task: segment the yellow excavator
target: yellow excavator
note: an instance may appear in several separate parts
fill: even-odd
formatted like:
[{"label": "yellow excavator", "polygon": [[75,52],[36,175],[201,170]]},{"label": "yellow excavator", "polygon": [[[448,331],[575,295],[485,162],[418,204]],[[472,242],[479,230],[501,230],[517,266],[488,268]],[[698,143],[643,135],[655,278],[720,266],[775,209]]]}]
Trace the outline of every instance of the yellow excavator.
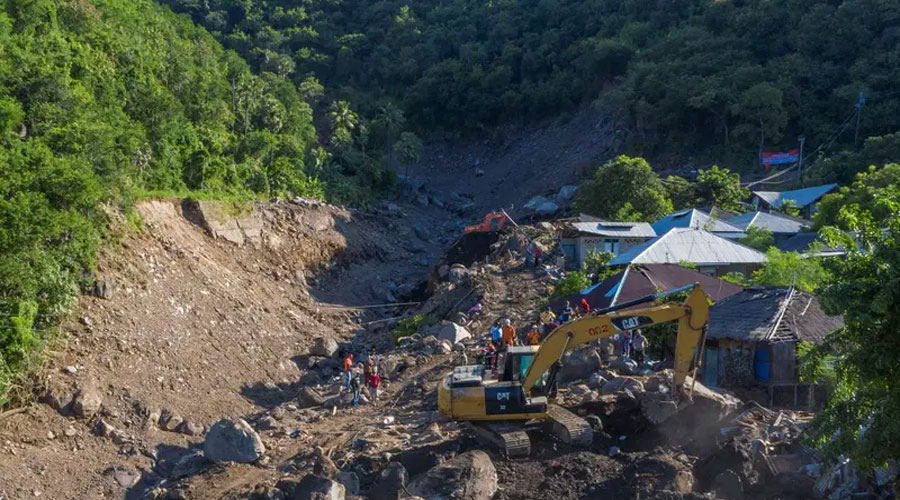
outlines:
[{"label": "yellow excavator", "polygon": [[[562,325],[551,332],[539,346],[516,346],[508,348],[498,363],[502,368],[495,375],[482,365],[458,366],[443,379],[438,391],[439,412],[455,420],[467,422],[483,438],[500,447],[508,457],[530,455],[531,446],[525,426],[535,423],[549,424],[551,433],[564,442],[586,446],[591,444],[593,437],[592,429],[584,419],[553,403],[557,387],[556,378],[566,353],[584,344],[613,336],[619,333],[664,322],[677,321],[678,325],[675,353],[673,398],[691,397],[684,387],[685,380],[700,354],[709,317],[709,304],[707,296],[700,286],[696,284],[648,296],[594,312],[577,320]],[[683,303],[666,303],[651,307],[627,309],[677,293],[691,291]]]}]

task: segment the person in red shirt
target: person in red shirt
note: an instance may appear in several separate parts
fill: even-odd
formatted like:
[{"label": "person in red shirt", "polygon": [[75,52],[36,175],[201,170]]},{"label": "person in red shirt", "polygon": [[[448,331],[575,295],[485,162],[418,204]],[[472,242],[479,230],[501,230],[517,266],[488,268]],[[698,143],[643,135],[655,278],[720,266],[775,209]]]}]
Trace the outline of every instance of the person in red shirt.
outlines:
[{"label": "person in red shirt", "polygon": [[378,373],[378,369],[376,365],[372,369],[367,383],[370,389],[370,394],[372,397],[372,401],[377,404],[378,398],[378,393],[381,380],[381,377]]},{"label": "person in red shirt", "polygon": [[584,316],[590,313],[590,306],[586,299],[587,298],[582,298],[580,302],[581,308],[583,312]]},{"label": "person in red shirt", "polygon": [[352,369],[353,367],[353,354],[348,352],[344,360],[343,369],[345,373],[346,383],[346,389],[349,391],[351,387],[351,382],[353,375]]}]

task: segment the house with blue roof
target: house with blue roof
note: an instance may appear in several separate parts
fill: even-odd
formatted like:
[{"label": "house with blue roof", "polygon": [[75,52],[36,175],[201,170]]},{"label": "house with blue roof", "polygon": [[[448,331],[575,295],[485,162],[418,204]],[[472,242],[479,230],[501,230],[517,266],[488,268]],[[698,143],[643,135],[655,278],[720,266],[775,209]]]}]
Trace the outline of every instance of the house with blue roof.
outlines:
[{"label": "house with blue roof", "polygon": [[790,200],[796,206],[800,208],[800,211],[804,218],[809,219],[815,214],[817,204],[825,195],[838,190],[838,184],[827,184],[825,185],[817,186],[795,190],[779,192],[775,191],[753,191],[751,203],[758,209],[767,210],[778,210],[786,201]]},{"label": "house with blue roof", "polygon": [[731,239],[738,239],[746,236],[743,230],[737,227],[730,222],[717,217],[713,217],[708,213],[695,208],[691,208],[671,213],[651,225],[658,236],[664,234],[673,228],[686,228],[701,229],[709,232],[721,237]]},{"label": "house with blue roof", "polygon": [[730,219],[729,223],[737,227],[745,232],[752,227],[760,229],[764,229],[772,233],[776,243],[783,241],[808,229],[811,225],[809,221],[790,216],[776,212],[771,213],[760,211],[755,211],[742,214]]}]

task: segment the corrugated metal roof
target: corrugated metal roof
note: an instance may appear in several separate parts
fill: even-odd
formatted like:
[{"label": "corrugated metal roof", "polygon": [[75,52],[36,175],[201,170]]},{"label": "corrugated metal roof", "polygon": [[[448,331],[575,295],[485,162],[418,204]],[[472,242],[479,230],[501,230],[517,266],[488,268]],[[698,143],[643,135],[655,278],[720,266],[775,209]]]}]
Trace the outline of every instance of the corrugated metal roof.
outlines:
[{"label": "corrugated metal roof", "polygon": [[731,224],[745,231],[750,227],[755,227],[765,229],[777,234],[796,234],[811,224],[807,221],[781,214],[758,211],[756,212],[751,212],[740,215],[730,220]]},{"label": "corrugated metal roof", "polygon": [[641,222],[629,223],[600,221],[602,222],[575,222],[571,224],[574,229],[580,233],[584,233],[610,237],[619,237],[652,238],[658,235],[649,224]]},{"label": "corrugated metal roof", "polygon": [[762,263],[766,261],[765,255],[758,251],[703,230],[690,228],[674,228],[663,235],[655,239],[634,247],[612,259],[609,265],[676,263],[684,261],[700,265],[724,265],[732,263]]},{"label": "corrugated metal roof", "polygon": [[711,217],[705,212],[692,208],[672,213],[661,219],[653,224],[653,229],[660,235],[675,227],[684,228],[689,228],[704,229],[711,232],[736,233],[742,233],[741,229],[723,220]]},{"label": "corrugated metal roof", "polygon": [[839,316],[829,316],[824,313],[816,296],[798,289],[792,289],[785,287],[752,287],[718,302],[711,308],[707,336],[710,340],[722,338],[753,341],[774,340],[798,340],[821,343],[827,335],[843,326],[843,319]]},{"label": "corrugated metal roof", "polygon": [[827,246],[817,233],[799,233],[783,241],[776,243],[775,247],[784,252],[795,252],[804,253],[809,252],[814,244],[821,244],[821,246],[814,255],[821,256],[830,256],[847,254],[846,249]]},{"label": "corrugated metal roof", "polygon": [[837,188],[838,184],[827,184],[824,185],[789,191],[780,192],[772,191],[753,191],[753,194],[763,200],[769,205],[774,208],[778,208],[787,200],[792,200],[797,207],[804,207],[819,200],[821,197]]},{"label": "corrugated metal roof", "polygon": [[699,282],[707,294],[714,302],[743,291],[742,287],[675,264],[630,265],[622,271],[576,294],[551,302],[550,305],[556,310],[561,309],[567,300],[572,304],[580,303],[581,298],[585,298],[593,309],[600,309],[646,296],[664,290],[670,290]]}]

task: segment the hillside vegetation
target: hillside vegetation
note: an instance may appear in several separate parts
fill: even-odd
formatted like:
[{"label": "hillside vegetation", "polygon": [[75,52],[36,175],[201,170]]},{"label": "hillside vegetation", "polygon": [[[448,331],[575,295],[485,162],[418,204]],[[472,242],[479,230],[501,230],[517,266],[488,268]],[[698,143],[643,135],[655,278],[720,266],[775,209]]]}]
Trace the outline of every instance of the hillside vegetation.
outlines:
[{"label": "hillside vegetation", "polygon": [[[412,2],[405,0],[304,0],[161,0],[178,12],[185,12],[216,35],[223,44],[245,56],[253,68],[289,77],[299,84],[321,81],[328,93],[349,100],[367,113],[388,99],[399,103],[417,125],[458,131],[511,121],[549,117],[598,97],[605,108],[621,117],[621,129],[634,149],[645,154],[677,157],[738,155],[750,164],[761,141],[767,148],[793,143],[803,133],[814,148],[834,139],[829,136],[853,111],[858,92],[866,92],[869,106],[860,121],[860,137],[896,132],[900,100],[896,86],[900,73],[900,5],[890,0],[823,1],[819,0],[671,0],[652,2],[641,0],[459,0]],[[852,141],[852,132],[837,138],[838,144]]]},{"label": "hillside vegetation", "polygon": [[0,407],[14,384],[14,377],[51,336],[50,331],[72,304],[79,289],[90,290],[94,255],[107,233],[108,218],[115,208],[127,208],[135,197],[147,194],[180,195],[201,192],[214,197],[248,197],[293,194],[358,201],[392,180],[376,157],[358,153],[354,134],[332,147],[353,161],[332,160],[318,144],[310,97],[283,76],[265,72],[255,76],[240,56],[221,47],[204,29],[149,0],[13,0],[0,4],[0,278]]}]

